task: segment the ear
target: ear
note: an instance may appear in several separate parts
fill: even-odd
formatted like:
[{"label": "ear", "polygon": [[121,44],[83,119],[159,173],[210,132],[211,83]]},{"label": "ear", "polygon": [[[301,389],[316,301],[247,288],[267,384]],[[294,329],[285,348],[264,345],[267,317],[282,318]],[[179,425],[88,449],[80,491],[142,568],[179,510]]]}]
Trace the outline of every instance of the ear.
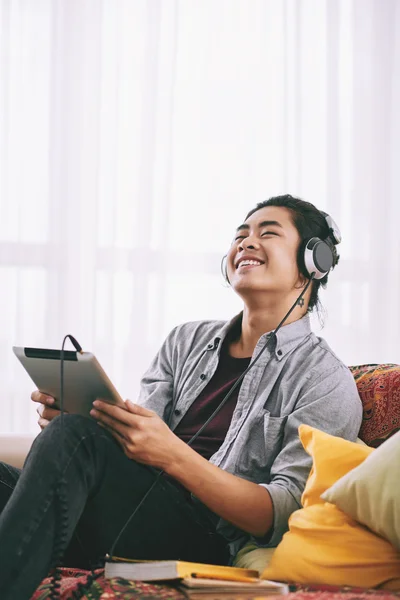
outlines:
[{"label": "ear", "polygon": [[304,272],[305,267],[303,257],[304,256],[301,245],[297,254],[297,265],[298,277],[295,285],[295,289],[299,289],[300,290],[304,288],[307,284],[309,280],[308,279],[305,275]]},{"label": "ear", "polygon": [[[303,274],[299,272],[299,274],[298,279],[294,288],[300,290],[307,286],[308,281]],[[310,290],[311,288],[313,286],[310,286]]]}]

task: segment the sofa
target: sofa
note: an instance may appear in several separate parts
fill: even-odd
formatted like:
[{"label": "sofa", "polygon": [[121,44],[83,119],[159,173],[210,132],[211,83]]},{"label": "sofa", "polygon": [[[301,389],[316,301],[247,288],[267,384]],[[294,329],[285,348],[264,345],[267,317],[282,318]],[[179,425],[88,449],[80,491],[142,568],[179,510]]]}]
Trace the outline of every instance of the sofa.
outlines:
[{"label": "sofa", "polygon": [[[364,443],[373,448],[377,448],[386,440],[400,430],[400,366],[392,364],[350,366],[363,406],[363,420],[359,436]],[[170,585],[160,584],[150,584],[119,579],[106,580],[98,571],[99,576],[92,584],[89,591],[78,597],[90,599],[166,598],[183,599],[184,595]],[[378,600],[394,600],[400,598],[400,592],[386,591],[359,587],[337,586],[308,583],[295,583],[290,583],[290,600],[357,600],[367,600],[367,597],[373,596]],[[2,434],[0,438],[0,459],[21,468],[34,436],[15,436]],[[77,597],[75,595],[86,581],[88,573],[75,569],[62,569],[60,598],[64,599]],[[237,566],[248,566],[260,564],[259,550],[249,548],[244,561]],[[31,599],[42,600],[50,596],[50,579],[46,578]]]}]

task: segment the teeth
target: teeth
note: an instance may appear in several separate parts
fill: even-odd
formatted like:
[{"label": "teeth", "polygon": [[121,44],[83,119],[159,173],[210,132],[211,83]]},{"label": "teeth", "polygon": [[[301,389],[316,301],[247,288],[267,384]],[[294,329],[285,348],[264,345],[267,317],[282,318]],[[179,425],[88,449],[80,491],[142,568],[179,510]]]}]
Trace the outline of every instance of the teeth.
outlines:
[{"label": "teeth", "polygon": [[250,260],[244,260],[240,262],[238,266],[242,266],[253,265],[258,266],[262,264],[260,261]]}]

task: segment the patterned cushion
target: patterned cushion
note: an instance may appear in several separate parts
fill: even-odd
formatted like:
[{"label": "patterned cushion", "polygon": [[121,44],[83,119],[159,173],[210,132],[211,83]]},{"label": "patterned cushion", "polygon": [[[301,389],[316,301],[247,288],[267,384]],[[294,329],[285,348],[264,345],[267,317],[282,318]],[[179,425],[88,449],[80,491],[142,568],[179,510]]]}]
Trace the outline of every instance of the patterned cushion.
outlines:
[{"label": "patterned cushion", "polygon": [[359,436],[366,444],[376,448],[389,437],[400,429],[400,365],[390,364],[383,364],[379,365],[363,365],[349,367],[355,379],[364,410],[362,423]]}]

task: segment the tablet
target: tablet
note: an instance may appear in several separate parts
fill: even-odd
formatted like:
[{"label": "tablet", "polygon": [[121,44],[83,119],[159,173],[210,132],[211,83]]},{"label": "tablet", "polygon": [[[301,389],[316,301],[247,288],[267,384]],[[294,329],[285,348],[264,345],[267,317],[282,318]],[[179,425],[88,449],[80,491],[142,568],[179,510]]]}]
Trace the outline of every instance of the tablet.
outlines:
[{"label": "tablet", "polygon": [[[89,416],[93,401],[98,398],[120,406],[126,409],[125,404],[108,377],[93,354],[89,352],[80,352],[64,350],[64,383],[63,390],[64,410],[69,413]],[[21,347],[13,347],[13,351],[22,364],[40,392],[54,397],[56,401],[52,407],[60,409],[60,372],[61,350]]]}]

